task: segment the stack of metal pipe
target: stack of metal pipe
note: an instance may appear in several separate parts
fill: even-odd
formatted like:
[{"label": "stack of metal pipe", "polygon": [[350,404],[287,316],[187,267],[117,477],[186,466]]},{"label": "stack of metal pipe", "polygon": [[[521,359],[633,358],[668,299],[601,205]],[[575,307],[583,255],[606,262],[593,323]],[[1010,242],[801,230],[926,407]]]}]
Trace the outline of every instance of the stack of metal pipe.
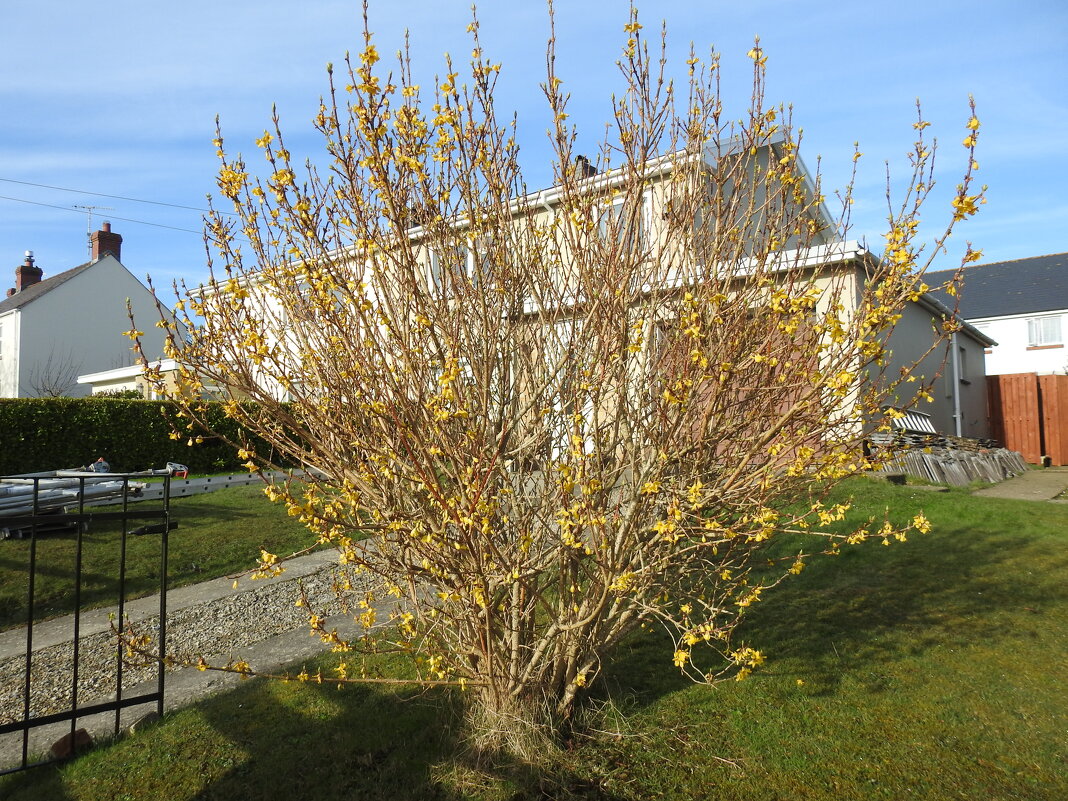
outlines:
[{"label": "stack of metal pipe", "polygon": [[146,485],[142,482],[133,482],[105,474],[80,475],[74,471],[57,471],[50,477],[19,477],[0,479],[0,518],[68,510],[81,504],[88,505],[121,501],[124,494],[138,496]]}]

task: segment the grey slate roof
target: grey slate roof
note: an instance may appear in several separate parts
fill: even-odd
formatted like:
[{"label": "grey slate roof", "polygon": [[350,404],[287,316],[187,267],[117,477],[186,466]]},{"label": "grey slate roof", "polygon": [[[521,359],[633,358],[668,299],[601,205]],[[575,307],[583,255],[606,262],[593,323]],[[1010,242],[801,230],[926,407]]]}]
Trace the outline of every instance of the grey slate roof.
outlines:
[{"label": "grey slate roof", "polygon": [[[969,320],[980,318],[1053,311],[1068,309],[1068,252],[1016,260],[971,266],[964,269],[964,283],[961,291],[959,312],[962,317]],[[928,272],[924,281],[930,285],[941,283],[951,277],[954,271]],[[952,307],[955,300],[944,293],[932,292],[941,301]]]},{"label": "grey slate roof", "polygon": [[43,280],[10,297],[5,297],[0,303],[0,313],[23,307],[84,271],[97,262],[88,262]]}]

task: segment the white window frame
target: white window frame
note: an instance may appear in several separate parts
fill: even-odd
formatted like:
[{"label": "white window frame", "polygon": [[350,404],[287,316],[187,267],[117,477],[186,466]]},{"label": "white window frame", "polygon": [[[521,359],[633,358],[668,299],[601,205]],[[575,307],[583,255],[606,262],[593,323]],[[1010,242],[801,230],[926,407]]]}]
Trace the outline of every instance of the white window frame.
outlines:
[{"label": "white window frame", "polygon": [[1028,347],[1033,348],[1063,345],[1063,338],[1061,322],[1061,315],[1048,315],[1037,317],[1027,318],[1028,338]]},{"label": "white window frame", "polygon": [[[619,244],[633,243],[632,247],[639,253],[643,253],[648,248],[652,220],[651,209],[652,198],[651,193],[647,191],[642,195],[638,220],[638,228],[636,242],[634,238],[634,232],[626,232],[626,229],[619,229]],[[622,195],[598,205],[597,230],[598,238],[607,243],[609,239],[609,234],[614,222],[619,219],[619,214],[627,198]]]},{"label": "white window frame", "polygon": [[[474,286],[478,286],[483,277],[488,275],[491,265],[489,259],[485,257],[489,250],[482,249],[483,259],[482,265],[476,265],[476,243],[472,240],[468,240],[463,246],[462,265],[450,264],[450,268],[460,267],[459,272],[454,273],[455,277],[462,277],[470,281]],[[434,248],[427,248],[429,255],[427,266],[427,284],[432,294],[438,297],[445,297],[447,293],[446,286],[446,273],[441,252]]]}]

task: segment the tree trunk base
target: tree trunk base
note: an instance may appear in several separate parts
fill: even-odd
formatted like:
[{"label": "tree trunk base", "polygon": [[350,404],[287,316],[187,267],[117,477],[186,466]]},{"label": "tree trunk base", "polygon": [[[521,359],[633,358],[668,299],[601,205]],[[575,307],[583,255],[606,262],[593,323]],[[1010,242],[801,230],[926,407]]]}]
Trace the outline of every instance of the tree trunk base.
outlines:
[{"label": "tree trunk base", "polygon": [[554,711],[554,704],[548,699],[524,702],[513,699],[500,700],[474,696],[469,701],[465,714],[465,745],[479,763],[484,760],[497,761],[503,757],[530,765],[548,764],[560,751],[559,732],[560,721]]}]

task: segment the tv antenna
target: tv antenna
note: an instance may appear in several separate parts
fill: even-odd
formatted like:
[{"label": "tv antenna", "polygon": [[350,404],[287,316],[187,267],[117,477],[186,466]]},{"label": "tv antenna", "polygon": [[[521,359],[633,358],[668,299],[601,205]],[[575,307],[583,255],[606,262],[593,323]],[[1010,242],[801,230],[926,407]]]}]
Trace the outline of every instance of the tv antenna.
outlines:
[{"label": "tv antenna", "polygon": [[91,238],[93,230],[92,221],[94,211],[103,210],[114,210],[114,207],[109,207],[93,205],[75,205],[74,208],[87,211],[87,248],[90,255],[92,251],[92,243]]}]

